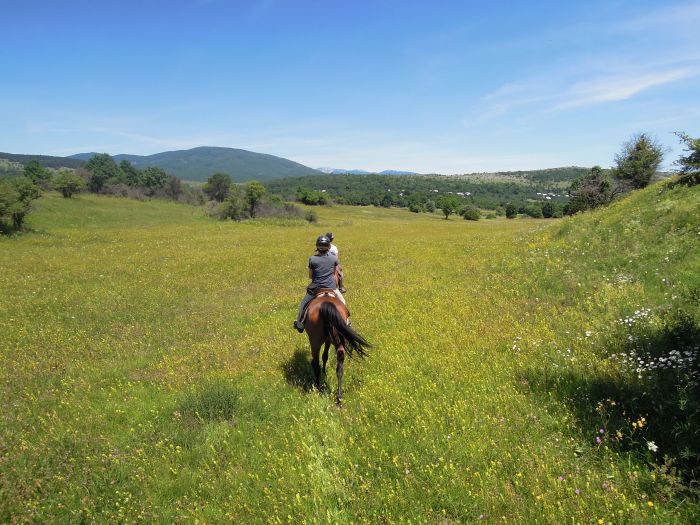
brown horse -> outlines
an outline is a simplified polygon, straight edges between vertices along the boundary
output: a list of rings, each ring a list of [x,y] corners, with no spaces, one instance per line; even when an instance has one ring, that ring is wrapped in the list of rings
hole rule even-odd
[[[320,291],[309,304],[304,322],[304,326],[311,346],[312,360],[316,386],[320,389],[321,385],[321,367],[319,362],[320,348],[325,344],[323,355],[323,371],[325,375],[330,344],[336,348],[337,364],[336,368],[338,387],[336,401],[340,405],[342,397],[342,381],[346,349],[351,358],[354,350],[361,358],[366,356],[365,348],[372,346],[347,323],[349,312],[344,303],[328,288]]]

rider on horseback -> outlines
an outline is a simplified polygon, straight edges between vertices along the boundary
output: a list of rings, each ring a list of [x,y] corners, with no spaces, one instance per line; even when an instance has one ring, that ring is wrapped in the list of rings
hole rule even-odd
[[[317,292],[324,288],[331,289],[336,296],[345,304],[345,300],[338,289],[338,285],[336,279],[336,269],[339,265],[338,257],[330,252],[331,240],[326,236],[319,236],[316,241],[316,253],[309,258],[308,266],[311,282],[307,288],[307,293],[300,305],[297,320],[294,321],[294,328],[300,332],[304,332],[303,318],[306,307],[311,300],[315,297]]]

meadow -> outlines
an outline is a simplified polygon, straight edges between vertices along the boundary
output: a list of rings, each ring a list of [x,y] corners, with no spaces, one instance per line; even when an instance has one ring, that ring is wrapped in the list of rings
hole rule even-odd
[[[647,340],[683,313],[696,321],[699,274],[700,190],[663,184],[653,185],[605,210],[560,220],[502,219],[476,222],[374,207],[317,208],[319,224],[265,219],[239,223],[213,221],[198,208],[170,202],[144,202],[82,194],[73,200],[45,194],[28,220],[32,232],[0,241],[0,523],[694,523],[700,518],[697,493],[688,484],[693,459],[668,454],[679,438],[662,438],[672,430],[652,396],[668,384],[656,381],[658,371],[625,365],[630,345]],[[308,340],[290,327],[307,282],[305,264],[317,235],[333,230],[346,272],[347,298],[355,328],[374,344],[370,358],[346,363],[343,408],[334,404],[335,374],[329,373],[325,391],[312,390]],[[689,354],[682,370],[691,393],[698,359]]]

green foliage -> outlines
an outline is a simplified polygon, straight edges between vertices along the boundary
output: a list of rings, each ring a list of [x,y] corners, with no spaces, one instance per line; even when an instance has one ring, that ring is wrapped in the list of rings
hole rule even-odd
[[[325,192],[312,190],[302,186],[297,189],[296,196],[297,200],[307,205],[326,205],[328,202],[328,197]]]
[[[124,174],[114,160],[109,154],[104,153],[100,154],[96,154],[85,163],[84,168],[90,172],[90,179],[88,184],[90,191],[97,193],[101,192],[107,182],[111,179],[116,181],[120,181],[124,179]]]
[[[256,210],[267,190],[259,181],[251,181],[245,184],[245,199],[248,205],[250,217],[255,219]]]
[[[506,218],[511,219],[517,217],[517,209],[515,205],[511,203],[508,203],[505,208],[505,214]]]
[[[467,206],[467,207],[460,211],[460,215],[466,220],[477,221],[480,219],[481,215],[479,210],[475,207],[471,206]]]
[[[24,167],[24,176],[26,177],[36,184],[41,186],[47,183],[51,178],[51,172],[43,166],[36,160],[30,160]]]
[[[421,202],[413,201],[415,202],[410,202],[408,207],[409,211],[413,212],[414,213],[421,213],[425,211],[423,207],[420,203]]]
[[[71,198],[74,194],[79,192],[85,188],[86,186],[84,179],[70,172],[61,172],[53,179],[52,184],[57,191],[61,192],[64,198]]]
[[[440,208],[446,219],[447,220],[450,215],[454,213],[459,209],[460,203],[459,199],[457,197],[450,195],[445,195],[438,198],[436,202],[436,207]]]
[[[676,132],[676,134],[685,146],[685,150],[688,154],[682,157],[673,163],[678,166],[680,175],[678,183],[688,186],[693,186],[700,183],[700,138],[691,138],[688,134],[681,132]]]
[[[524,214],[532,218],[543,218],[543,210],[542,206],[538,203],[530,203],[524,207]]]
[[[663,149],[659,143],[645,133],[641,133],[632,137],[628,142],[623,145],[622,150],[615,158],[616,166],[614,170],[615,177],[620,180],[623,184],[628,185],[633,189],[638,189],[646,187],[656,173],[663,158]]]
[[[316,212],[312,210],[308,210],[305,214],[304,219],[308,222],[312,224],[314,224],[318,223],[318,216]]]
[[[33,201],[39,198],[41,191],[38,185],[28,178],[23,176],[23,177],[6,178],[0,179],[0,232],[7,233],[20,230],[23,228],[26,215],[31,211]]]
[[[589,171],[582,168],[560,168],[560,169],[490,174],[477,174],[460,176],[410,175],[403,176],[389,175],[323,175],[272,180],[265,183],[270,193],[279,195],[288,200],[298,198],[297,193],[300,187],[312,192],[324,192],[328,199],[339,204],[370,205],[385,207],[409,207],[412,202],[417,202],[424,210],[428,210],[427,201],[434,202],[439,196],[451,193],[464,201],[484,209],[494,209],[509,202],[524,204],[528,199],[535,198],[537,192],[553,193],[557,202],[566,203],[564,190],[573,178]]]
[[[565,209],[565,214],[570,215],[583,211],[591,210],[610,203],[613,197],[613,184],[608,174],[599,166],[594,166],[591,170],[589,174],[574,181],[569,190],[571,198]]]
[[[545,218],[551,218],[553,217],[555,212],[555,208],[552,202],[548,201],[542,204],[542,216]]]
[[[151,195],[158,189],[163,188],[168,181],[169,177],[167,173],[161,168],[153,166],[144,169],[141,175],[142,185]]]
[[[436,205],[434,201],[428,199],[425,201],[424,208],[425,206],[425,211],[429,213],[434,213],[436,209]]]
[[[126,183],[127,184],[132,187],[138,187],[143,184],[142,175],[140,171],[135,167],[134,167],[130,161],[126,160],[122,160],[119,165],[121,170],[124,175]]]
[[[236,186],[234,186],[230,189],[229,194],[219,207],[219,218],[224,219],[231,219],[239,221],[247,217],[247,207],[242,195]]]
[[[224,173],[216,173],[209,177],[209,178],[202,188],[204,192],[209,198],[218,202],[223,202],[228,195],[231,187],[231,179],[229,175]]]

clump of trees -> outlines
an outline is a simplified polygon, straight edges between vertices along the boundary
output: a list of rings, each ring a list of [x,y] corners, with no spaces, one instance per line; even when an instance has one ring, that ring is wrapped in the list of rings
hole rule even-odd
[[[308,188],[303,186],[299,186],[296,193],[296,197],[298,201],[304,204],[309,205],[325,205],[329,204],[329,199],[327,193],[322,191],[316,190],[311,190]]]
[[[624,143],[620,152],[615,157],[615,166],[610,170],[604,170],[599,166],[594,166],[589,173],[575,180],[570,186],[569,193],[571,198],[565,209],[565,213],[569,215],[603,206],[608,204],[620,196],[634,190],[646,187],[655,175],[663,159],[664,152],[662,147],[656,140],[644,133],[633,136],[628,142]]]
[[[204,193],[211,199],[207,204],[207,213],[211,216],[223,220],[230,219],[239,221],[250,218],[263,217],[298,218],[304,218],[304,212],[292,204],[283,201],[280,197],[268,195],[266,187],[257,181],[251,181],[242,185],[233,183],[229,175],[221,173],[216,173],[209,178],[203,188]],[[315,219],[315,213],[313,219],[305,217],[310,223]]]

